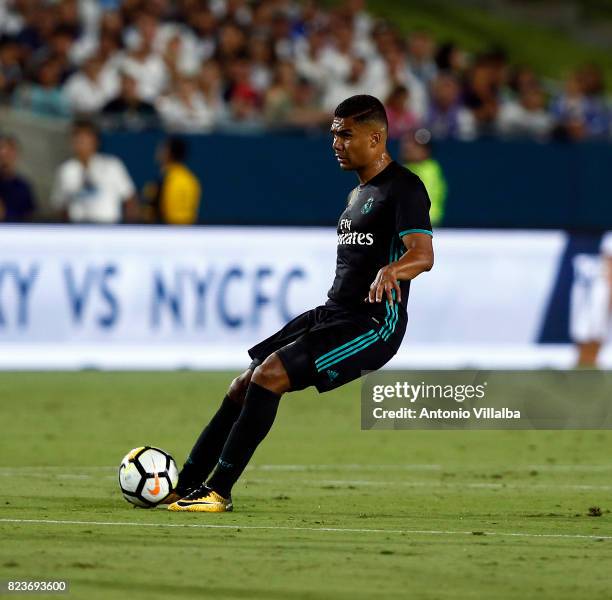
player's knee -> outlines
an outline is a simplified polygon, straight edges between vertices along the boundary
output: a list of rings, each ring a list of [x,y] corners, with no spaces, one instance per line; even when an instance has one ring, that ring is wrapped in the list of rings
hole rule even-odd
[[[247,370],[232,381],[228,391],[228,396],[234,401],[240,404],[243,404],[253,371]]]
[[[290,386],[288,376],[282,363],[276,354],[272,354],[260,365],[253,371],[252,381],[257,384],[279,394],[281,394],[289,390]]]

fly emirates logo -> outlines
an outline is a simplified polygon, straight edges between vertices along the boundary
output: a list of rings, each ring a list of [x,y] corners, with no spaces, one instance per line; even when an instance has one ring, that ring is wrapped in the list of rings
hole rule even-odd
[[[341,219],[340,224],[340,229],[341,233],[338,233],[338,245],[361,245],[368,246],[374,244],[374,235],[370,233],[357,232],[351,231],[352,221],[351,219]]]

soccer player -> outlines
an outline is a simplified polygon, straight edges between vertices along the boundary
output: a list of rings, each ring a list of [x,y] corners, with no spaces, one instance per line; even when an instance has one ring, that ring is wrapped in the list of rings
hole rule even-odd
[[[198,438],[181,472],[177,490],[168,509],[174,511],[226,512],[232,509],[231,490],[273,424],[281,395],[314,385],[321,394],[360,377],[362,372],[379,369],[395,355],[401,343],[407,324],[406,304],[411,280],[433,266],[432,232],[429,215],[430,202],[424,186],[418,177],[391,159],[386,148],[387,124],[385,109],[379,100],[369,95],[357,95],[347,99],[336,108],[331,129],[334,152],[341,169],[356,171],[359,185],[352,190],[338,224],[336,274],[326,303],[298,316],[274,334],[249,350],[252,362],[248,369],[233,381],[220,407]]]

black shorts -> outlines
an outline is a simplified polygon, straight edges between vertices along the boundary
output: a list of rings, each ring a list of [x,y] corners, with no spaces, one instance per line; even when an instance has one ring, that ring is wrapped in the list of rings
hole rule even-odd
[[[330,303],[305,312],[289,322],[279,331],[250,349],[249,354],[258,364],[274,352],[278,355],[288,374],[292,390],[298,390],[314,385],[321,392],[328,391],[360,377],[362,372],[377,370],[385,364],[396,354],[404,334],[407,320],[405,310],[400,306],[388,307],[386,319],[382,319]]]

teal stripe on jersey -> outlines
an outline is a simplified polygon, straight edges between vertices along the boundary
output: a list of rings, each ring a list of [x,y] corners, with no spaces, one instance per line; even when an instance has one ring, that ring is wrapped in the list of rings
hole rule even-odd
[[[428,235],[433,236],[433,232],[429,230],[423,229],[408,229],[402,231],[398,234],[400,238],[404,236],[405,235],[413,233],[423,233]]]
[[[378,335],[374,332],[371,337],[363,340],[355,346],[348,348],[339,355],[336,355],[317,367],[317,371],[321,371],[335,364],[364,349],[378,341]]]
[[[367,336],[371,335],[374,331],[374,328],[366,333],[357,337],[353,339],[341,346],[336,348],[321,356],[315,360],[315,365],[329,358],[343,350],[357,343]]]

